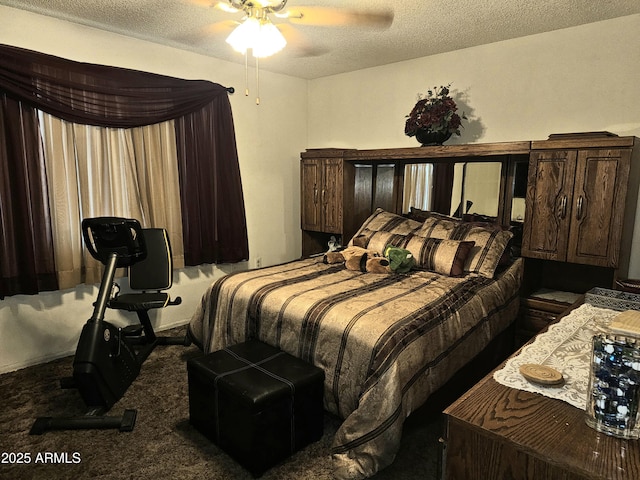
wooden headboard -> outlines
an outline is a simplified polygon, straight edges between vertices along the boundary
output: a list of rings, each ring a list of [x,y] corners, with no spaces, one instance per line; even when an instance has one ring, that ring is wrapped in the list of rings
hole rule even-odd
[[[518,164],[527,164],[531,145],[529,141],[477,144],[434,146],[407,148],[362,150],[350,149],[309,149],[301,153],[301,224],[303,236],[303,256],[326,250],[328,238],[332,235],[342,237],[345,243],[368,216],[378,207],[397,213],[402,213],[405,165],[419,163],[464,163],[497,162],[501,164],[500,182],[497,215],[499,221],[506,224],[510,223],[513,198],[513,186]]]

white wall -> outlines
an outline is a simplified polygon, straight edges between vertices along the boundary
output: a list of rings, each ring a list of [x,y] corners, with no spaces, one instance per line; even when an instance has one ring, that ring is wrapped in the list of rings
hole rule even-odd
[[[485,142],[540,139],[557,132],[608,130],[621,135],[640,135],[640,64],[636,61],[640,47],[640,15],[636,15],[603,22],[310,81],[261,72],[261,105],[256,108],[253,96],[244,97],[244,70],[243,66],[0,6],[0,42],[81,61],[126,67],[184,78],[205,78],[237,90],[230,98],[233,108],[247,216],[251,259],[248,266],[253,266],[258,255],[265,266],[293,259],[300,254],[299,203],[299,153],[306,148],[329,147],[378,148],[417,146],[416,141],[403,135],[404,118],[414,104],[416,94],[431,86],[452,82],[459,103],[470,119],[461,137],[454,137],[449,143]],[[73,352],[82,326],[90,314],[97,290],[94,286],[81,286],[76,289],[30,296],[16,296],[0,301],[0,373]],[[179,273],[172,293],[183,296],[183,305],[165,310],[157,323],[162,327],[187,322],[208,283],[231,270],[232,266],[188,268]],[[640,263],[636,261],[636,275],[640,277]],[[108,317],[116,323],[122,319]]]
[[[244,66],[38,15],[0,5],[1,30],[0,42],[80,61],[124,67],[189,79],[206,79],[227,86],[234,86],[237,92],[230,96],[234,118],[246,210],[250,255],[250,261],[234,268],[254,266],[257,258],[261,258],[263,265],[274,264],[294,259],[301,254],[301,238],[299,218],[299,154],[306,147],[307,95],[307,80],[260,71],[260,106],[255,105],[255,74],[249,73],[251,96],[244,97],[245,75]],[[32,296],[20,295],[0,300],[0,373],[12,370],[74,352],[81,327],[91,315],[98,287],[85,285],[62,292],[49,292]],[[168,308],[153,320],[160,329],[187,322],[211,280],[233,269],[231,265],[187,268],[176,277],[172,294],[183,296],[182,306]],[[126,322],[126,317],[110,311],[106,319],[118,324]]]
[[[607,131],[623,136],[640,136],[640,14],[531,36],[314,80],[309,83],[309,148],[332,147],[366,149],[417,146],[416,139],[404,136],[404,119],[415,103],[416,95],[430,87],[452,83],[453,94],[460,108],[469,118],[460,137],[453,136],[448,144],[529,140],[543,140],[553,133]],[[640,279],[640,228],[633,235],[629,276]],[[640,205],[636,210],[636,225],[640,225]]]
[[[417,146],[416,139],[404,136],[404,119],[415,103],[417,94],[426,92],[427,88],[452,83],[454,98],[469,118],[460,137],[453,136],[447,144],[545,139],[552,133],[607,130],[620,135],[640,135],[640,14],[611,20],[457,51],[313,80],[309,85],[309,148],[331,147],[378,148]]]

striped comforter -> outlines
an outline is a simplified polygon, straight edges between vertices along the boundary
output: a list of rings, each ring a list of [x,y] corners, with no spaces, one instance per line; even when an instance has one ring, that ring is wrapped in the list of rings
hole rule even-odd
[[[404,419],[513,321],[517,313],[522,261],[518,260],[493,280],[473,275],[462,278],[454,278],[423,271],[413,271],[405,275],[364,273],[346,270],[343,264],[327,265],[317,258],[257,270],[233,273],[215,281],[205,294],[189,325],[191,337],[207,353],[254,337],[316,365],[325,371],[325,409],[345,419],[334,439],[332,454],[336,478],[367,478],[392,462],[399,446]]]

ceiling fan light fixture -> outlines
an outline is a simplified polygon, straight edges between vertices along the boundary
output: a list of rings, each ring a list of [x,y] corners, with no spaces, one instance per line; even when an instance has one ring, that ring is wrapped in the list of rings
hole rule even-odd
[[[270,56],[282,50],[286,45],[286,40],[277,27],[270,21],[267,19],[262,21],[261,21],[259,33],[252,48],[253,56],[258,58],[262,58]]]
[[[261,58],[270,56],[282,50],[286,45],[286,40],[282,34],[274,24],[264,15],[261,19],[250,14],[242,23],[235,28],[227,38],[226,41],[235,51],[245,54],[250,48],[254,57]]]
[[[247,49],[252,48],[257,43],[261,28],[260,21],[256,18],[252,16],[249,16],[239,25],[235,28],[227,38],[226,41],[234,50],[240,53],[246,53]]]

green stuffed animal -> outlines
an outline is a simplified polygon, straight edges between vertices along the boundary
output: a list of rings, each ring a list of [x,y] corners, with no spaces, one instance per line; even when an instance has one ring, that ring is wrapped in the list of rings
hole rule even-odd
[[[384,257],[389,260],[389,267],[393,273],[405,273],[411,270],[415,265],[415,259],[412,254],[408,250],[393,246],[394,245],[388,245],[384,251]]]

